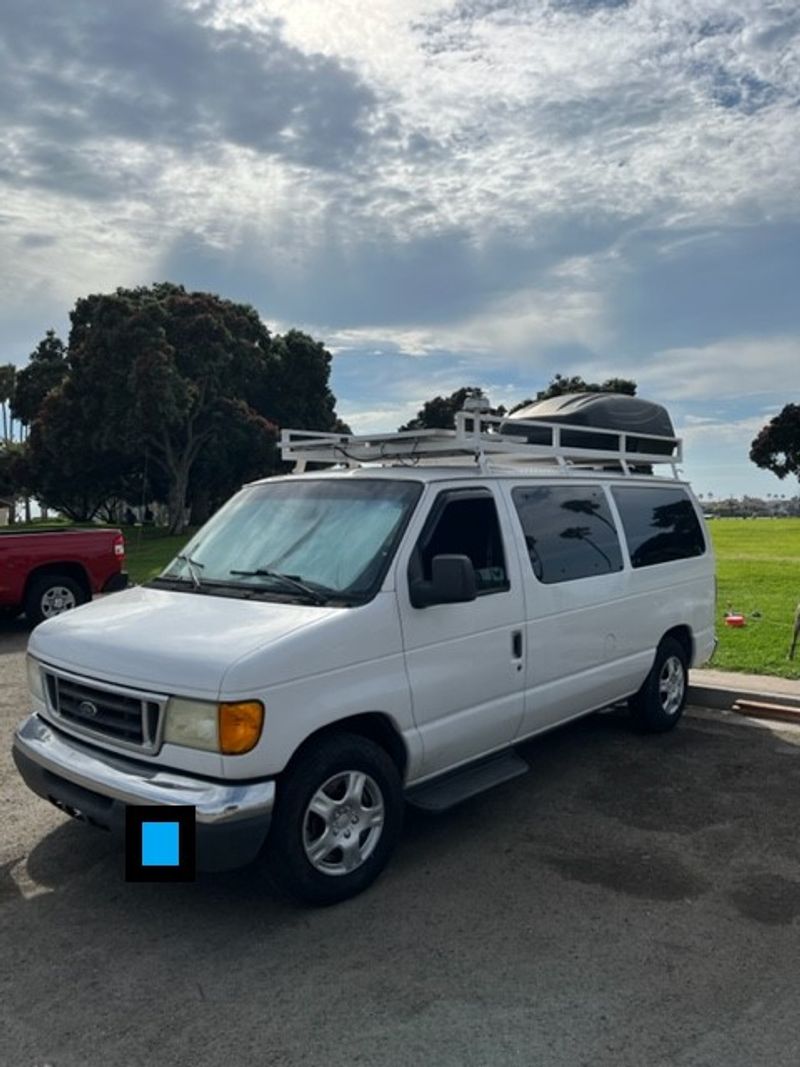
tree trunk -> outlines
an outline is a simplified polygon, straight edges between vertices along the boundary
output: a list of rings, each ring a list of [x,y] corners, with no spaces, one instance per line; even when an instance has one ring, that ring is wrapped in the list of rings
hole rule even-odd
[[[185,514],[186,506],[186,500],[191,462],[188,456],[184,455],[180,458],[177,468],[173,472],[173,477],[169,495],[169,533],[174,534],[179,534],[183,532],[186,526]]]
[[[159,439],[151,439],[152,457],[154,461],[166,474],[169,484],[167,507],[169,519],[169,533],[174,534],[182,533],[186,527],[186,507],[190,474],[193,466],[203,446],[212,436],[211,429],[200,433],[193,433],[192,419],[181,450],[176,450],[165,429]]]

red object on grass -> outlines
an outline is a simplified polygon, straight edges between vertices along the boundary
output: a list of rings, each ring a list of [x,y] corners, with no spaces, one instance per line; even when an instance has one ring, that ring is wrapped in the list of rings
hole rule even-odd
[[[728,614],[725,618],[725,624],[728,626],[741,628],[745,626],[745,617],[740,614]]]

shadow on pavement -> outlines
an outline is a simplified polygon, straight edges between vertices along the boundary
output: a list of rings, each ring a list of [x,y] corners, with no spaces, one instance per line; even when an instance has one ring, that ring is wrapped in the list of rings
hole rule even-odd
[[[30,624],[22,617],[12,619],[0,613],[0,655],[8,654],[25,650],[31,630]]]
[[[288,1064],[414,1063],[681,1063],[704,1034],[703,1062],[744,1063],[725,1055],[727,1037],[767,988],[788,988],[800,947],[800,850],[800,750],[766,730],[687,718],[675,732],[655,738],[631,734],[624,719],[613,713],[583,720],[521,746],[532,772],[437,817],[410,811],[395,861],[370,891],[333,909],[305,909],[279,897],[252,868],[170,885],[124,883],[121,850],[110,835],[68,820],[41,839],[30,852],[26,868],[33,890],[26,898],[9,872],[0,873],[0,938],[8,981],[0,1003],[0,1062],[126,1065],[155,1055],[159,1062],[205,1064],[257,1062]],[[769,1040],[784,1043],[790,1039],[771,1022]],[[563,1060],[552,1055],[553,1040],[567,1041]],[[4,1039],[15,1058],[2,1057]],[[761,1062],[782,1062],[769,1052]]]

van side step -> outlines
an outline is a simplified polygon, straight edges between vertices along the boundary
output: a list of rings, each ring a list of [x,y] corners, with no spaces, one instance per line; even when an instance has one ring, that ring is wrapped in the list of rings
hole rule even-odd
[[[504,782],[509,781],[528,772],[530,767],[514,750],[510,750],[462,768],[433,781],[411,789],[406,794],[406,801],[414,807],[433,812],[442,812],[469,798]]]

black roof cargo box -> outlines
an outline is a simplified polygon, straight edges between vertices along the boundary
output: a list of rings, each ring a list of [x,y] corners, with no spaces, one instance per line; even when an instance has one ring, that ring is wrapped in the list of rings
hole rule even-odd
[[[514,420],[540,420],[552,423],[570,424],[576,431],[561,431],[561,442],[564,447],[574,447],[610,451],[618,451],[618,440],[608,434],[593,434],[577,427],[611,430],[627,433],[626,448],[627,452],[640,452],[655,455],[673,455],[676,444],[674,430],[669,414],[663,406],[640,398],[618,393],[576,393],[553,397],[533,403],[513,413],[500,426],[502,434],[524,437],[529,444],[551,445],[550,432],[544,428],[540,432],[529,426],[514,426]],[[655,441],[636,438],[637,433],[673,439],[668,441]]]

